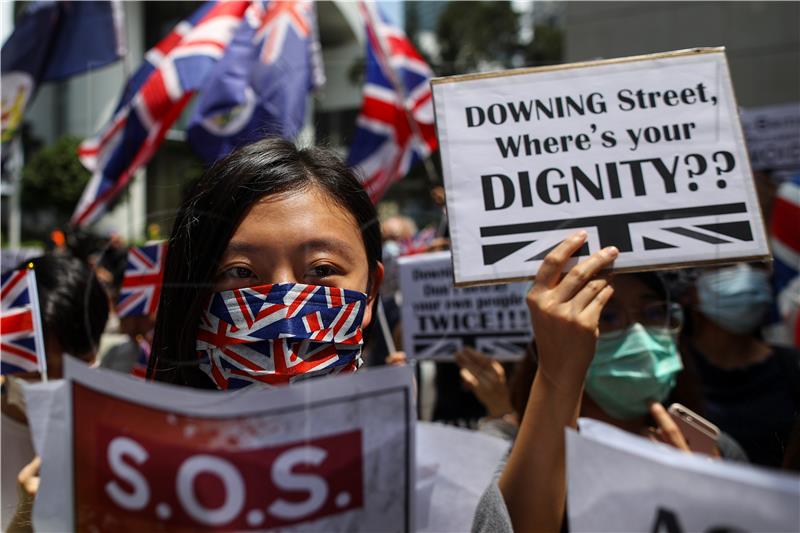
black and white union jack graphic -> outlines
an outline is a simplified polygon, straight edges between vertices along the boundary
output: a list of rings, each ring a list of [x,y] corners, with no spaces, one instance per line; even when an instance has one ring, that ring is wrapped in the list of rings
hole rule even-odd
[[[515,359],[521,356],[532,339],[531,332],[516,331],[518,332],[497,332],[474,335],[422,334],[413,337],[415,358],[424,359],[434,359],[438,358],[451,359],[454,353],[466,346],[470,346],[483,353],[501,359]]]
[[[745,202],[707,206],[635,212],[621,214],[481,227],[483,265],[495,265],[502,261],[529,262],[542,260],[552,248],[552,243],[543,249],[535,244],[551,232],[559,230],[596,227],[600,247],[615,246],[623,253],[628,252],[673,249],[677,251],[687,246],[715,246],[754,241]],[[590,254],[588,242],[575,255],[582,256]]]

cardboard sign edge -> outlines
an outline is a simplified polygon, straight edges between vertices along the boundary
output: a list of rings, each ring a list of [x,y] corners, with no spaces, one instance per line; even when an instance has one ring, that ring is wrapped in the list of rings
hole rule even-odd
[[[500,78],[521,75],[591,67],[635,62],[677,57],[721,53],[725,56],[726,49],[724,45],[715,47],[700,47],[632,56],[565,63],[564,64],[527,67],[497,71],[437,77],[430,80],[431,86],[483,79]]]

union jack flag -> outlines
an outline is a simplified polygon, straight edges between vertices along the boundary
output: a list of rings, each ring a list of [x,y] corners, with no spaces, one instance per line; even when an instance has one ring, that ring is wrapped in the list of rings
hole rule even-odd
[[[166,241],[141,247],[133,247],[129,249],[126,268],[116,309],[118,317],[154,315],[157,309],[162,285],[164,262],[166,256],[167,246]]]
[[[46,376],[46,363],[34,269],[19,269],[6,272],[0,278],[0,374],[4,375],[22,372],[40,372],[42,376]]]
[[[197,349],[201,369],[207,373],[221,390],[238,388],[254,383],[273,385],[284,384],[314,376],[354,371],[360,366],[362,339],[361,327],[366,299],[365,294],[340,288],[286,283],[225,291],[213,294],[199,326]]]
[[[402,178],[417,160],[428,157],[437,147],[430,85],[429,80],[434,74],[402,31],[384,20],[376,11],[374,5],[360,1],[360,7],[366,21],[367,46],[366,75],[361,112],[357,120],[357,127],[348,158],[348,165],[359,168],[363,176],[364,186],[373,202],[377,202],[393,182]]]
[[[209,72],[222,55],[243,17],[249,1],[211,1],[205,3],[187,19],[178,24],[172,31],[145,55],[145,62],[129,80],[111,120],[95,137],[85,140],[79,148],[78,154],[85,167],[92,172],[92,177],[83,193],[71,221],[80,226],[95,222],[107,209],[109,204],[124,190],[136,171],[150,160],[169,129],[197,90],[202,87]]]

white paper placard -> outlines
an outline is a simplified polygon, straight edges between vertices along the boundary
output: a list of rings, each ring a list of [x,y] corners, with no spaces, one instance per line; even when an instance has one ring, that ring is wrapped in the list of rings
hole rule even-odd
[[[565,237],[581,228],[589,233],[588,244],[577,255],[587,255],[605,246],[616,245],[621,253],[614,265],[620,272],[768,257],[768,249],[724,50],[704,49],[588,63],[435,79],[432,83],[457,286],[533,277],[546,253]]]
[[[411,367],[370,370],[353,375],[328,377],[269,390],[252,388],[230,393],[196,390],[143,382],[112,371],[93,369],[67,359],[63,402],[50,413],[43,454],[42,487],[34,508],[34,522],[38,530],[152,530],[160,528],[187,530],[241,531],[279,528],[283,531],[414,531],[414,495],[415,477],[413,388]]]
[[[774,171],[800,171],[800,102],[778,105],[741,109],[741,118],[752,166],[754,170],[770,169]]]
[[[685,453],[663,444],[658,444],[595,420],[581,418],[579,422],[580,433],[568,428],[566,432],[567,443],[568,515],[571,532],[606,532],[637,531],[678,533],[701,532],[782,532],[797,531],[800,524],[800,477],[780,472],[722,460],[714,460],[703,455]]]
[[[458,289],[453,286],[452,265],[450,251],[400,257],[398,262],[400,287],[402,298],[403,347],[409,358],[443,360],[453,360],[454,354],[464,346],[470,346],[499,360],[519,360],[533,337],[526,297],[530,284],[524,282]]]

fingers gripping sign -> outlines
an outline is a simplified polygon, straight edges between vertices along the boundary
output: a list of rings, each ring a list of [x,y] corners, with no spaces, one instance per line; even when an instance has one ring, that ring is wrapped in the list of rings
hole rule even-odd
[[[561,274],[567,262],[581,247],[587,239],[586,231],[580,231],[561,243],[546,256],[527,298],[532,320],[539,359],[539,373],[557,387],[581,387],[588,367],[595,350],[600,313],[613,294],[613,288],[605,278],[597,276],[610,266],[619,253],[615,247],[609,247],[595,253],[587,259],[578,263],[565,276]]]

